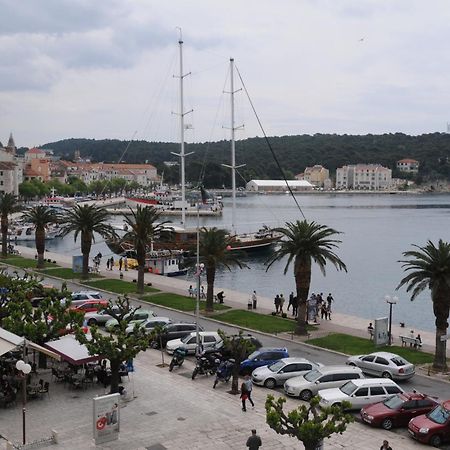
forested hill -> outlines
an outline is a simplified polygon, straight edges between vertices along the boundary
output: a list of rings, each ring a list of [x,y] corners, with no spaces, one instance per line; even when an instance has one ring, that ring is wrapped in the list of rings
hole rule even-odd
[[[393,169],[397,160],[404,158],[418,159],[421,165],[420,177],[424,179],[450,179],[450,134],[438,133],[414,136],[398,133],[379,135],[343,135],[325,134],[271,137],[269,139],[276,155],[289,178],[303,171],[306,166],[320,164],[330,169],[330,175],[334,177],[335,169],[345,164],[366,163],[380,163]],[[198,181],[203,168],[205,173],[204,184],[210,187],[229,186],[230,182],[229,169],[222,167],[222,163],[230,163],[230,144],[227,140],[211,143],[187,144],[185,152],[196,152],[186,158],[186,179],[193,182]],[[282,178],[264,138],[252,138],[236,142],[236,163],[246,165],[238,171],[243,176],[237,180],[240,185],[244,184],[243,179],[248,180],[254,178]],[[90,156],[93,161],[116,162],[120,159],[129,142],[114,140],[68,139],[43,145],[42,148],[53,149],[56,155],[60,155],[65,159],[72,159],[75,151],[79,149],[82,157]],[[175,167],[169,168],[164,166],[163,161],[180,161],[170,152],[179,152],[179,145],[175,143],[132,141],[121,162],[142,163],[146,161],[158,167],[160,173],[164,169],[166,181],[178,182],[179,170]]]

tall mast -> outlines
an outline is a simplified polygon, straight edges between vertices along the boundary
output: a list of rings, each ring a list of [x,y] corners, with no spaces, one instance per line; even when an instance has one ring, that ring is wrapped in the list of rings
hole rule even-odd
[[[178,42],[179,46],[179,82],[180,104],[179,112],[178,114],[180,118],[180,153],[178,154],[173,152],[171,153],[181,158],[181,184],[182,206],[182,213],[181,224],[185,227],[186,211],[185,178],[185,158],[193,152],[186,154],[185,151],[185,147],[184,132],[185,128],[184,119],[185,115],[193,111],[191,110],[184,113],[184,88],[183,83],[186,76],[190,75],[190,72],[185,74],[183,72],[183,43],[181,30],[179,27],[180,37]]]
[[[231,122],[230,126],[231,134],[231,165],[222,164],[222,165],[231,169],[232,193],[232,223],[231,225],[233,234],[236,234],[236,169],[244,166],[236,166],[235,155],[235,131],[243,126],[235,127],[235,115],[234,94],[240,90],[234,91],[234,58],[230,58],[230,91],[228,92],[230,95],[231,117]]]

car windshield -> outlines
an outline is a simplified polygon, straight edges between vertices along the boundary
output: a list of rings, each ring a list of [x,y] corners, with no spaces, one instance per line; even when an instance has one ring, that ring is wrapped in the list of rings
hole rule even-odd
[[[450,416],[450,410],[445,409],[442,405],[439,405],[427,415],[428,418],[434,422],[438,424],[444,424],[449,420]]]
[[[393,397],[384,401],[383,404],[390,409],[395,410],[399,409],[402,406],[404,402],[404,400],[401,396],[397,395]]]
[[[341,392],[349,396],[354,392],[357,386],[351,381],[349,381],[340,388]]]
[[[257,351],[255,351],[249,355],[248,358],[248,359],[252,360],[256,358],[260,353]]]
[[[276,372],[278,372],[281,368],[285,366],[285,363],[282,361],[278,361],[268,366],[269,370],[270,370],[275,373]]]
[[[397,357],[391,359],[392,362],[397,366],[403,366],[409,363],[400,357],[397,356]]]
[[[311,370],[304,375],[304,379],[305,379],[308,381],[313,382],[317,380],[322,374],[322,373],[317,370]]]
[[[182,338],[181,337],[181,342],[185,343],[191,339],[189,338],[193,337],[189,334],[187,335]]]

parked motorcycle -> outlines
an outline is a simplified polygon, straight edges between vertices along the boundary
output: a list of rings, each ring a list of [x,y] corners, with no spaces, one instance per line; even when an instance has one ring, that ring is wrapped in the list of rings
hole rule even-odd
[[[213,353],[214,354],[205,354],[197,357],[197,361],[196,366],[192,374],[192,379],[193,381],[198,374],[205,375],[211,374],[211,375],[215,374],[220,363],[220,358],[219,360],[218,355]]]
[[[174,351],[172,359],[169,365],[169,371],[171,372],[175,366],[181,367],[185,359],[185,358],[187,352],[182,348],[178,348]]]
[[[221,381],[227,383],[230,379],[232,375],[232,370],[235,363],[235,359],[231,359],[223,361],[222,361],[219,366],[216,373],[216,376],[213,387],[214,389],[220,380]]]

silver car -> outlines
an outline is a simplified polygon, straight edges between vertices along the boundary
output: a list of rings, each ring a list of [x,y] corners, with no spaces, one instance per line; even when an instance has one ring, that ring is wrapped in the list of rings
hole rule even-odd
[[[162,326],[172,323],[171,319],[167,317],[157,317],[153,317],[141,322],[130,324],[126,329],[126,335],[133,334],[136,326],[141,329],[146,333],[150,333],[157,325]]]
[[[386,352],[376,352],[366,355],[360,355],[349,357],[346,364],[359,367],[366,374],[385,378],[389,378],[397,380],[406,380],[412,378],[415,373],[415,366],[397,354]]]
[[[88,312],[84,315],[84,319],[89,326],[96,325],[105,325],[107,321],[113,318],[111,315],[106,312],[106,310],[99,310],[101,311],[96,311]],[[111,308],[113,312],[118,314],[119,312],[119,308],[115,306]]]
[[[288,358],[284,358],[268,366],[257,367],[252,373],[252,379],[254,384],[261,385],[271,389],[284,384],[287,379],[302,375],[311,370],[316,369],[322,365],[317,363],[311,362],[303,358],[290,357]]]

